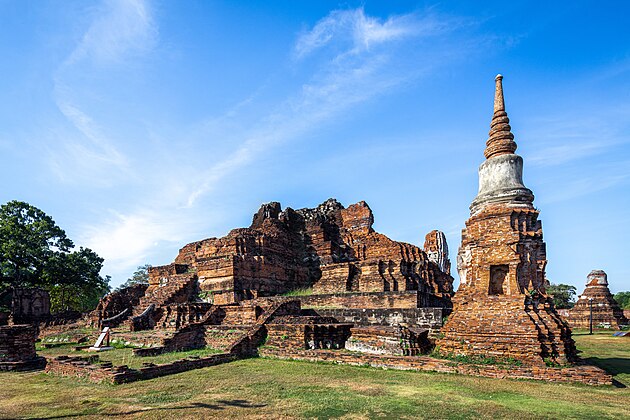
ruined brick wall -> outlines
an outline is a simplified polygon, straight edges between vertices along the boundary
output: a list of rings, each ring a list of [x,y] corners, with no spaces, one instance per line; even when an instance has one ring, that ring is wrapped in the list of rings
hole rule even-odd
[[[36,326],[30,325],[13,325],[9,326],[0,326],[0,371],[7,370],[26,370],[43,368],[46,360],[36,355],[35,343],[38,335],[38,330]]]
[[[98,364],[100,356],[78,357],[60,356],[49,360],[46,369],[47,373],[65,376],[84,378],[94,382],[106,382],[114,384],[126,383],[166,376],[183,372],[230,362],[236,359],[236,355],[222,353],[195,359],[184,359],[169,363],[156,365],[151,363],[146,363],[144,367],[137,369],[131,369],[127,366],[114,366],[110,363],[105,362]]]
[[[222,322],[223,324],[230,325],[250,325],[255,324],[258,317],[261,313],[261,309],[255,306],[227,306],[222,309],[225,311],[225,317]]]
[[[428,353],[433,346],[428,337],[428,329],[421,330],[416,328],[397,327],[371,326],[369,327],[356,327],[351,329],[351,335],[345,344],[345,348],[351,351],[355,351],[369,354],[392,355],[411,355],[413,356],[421,354]]]
[[[160,317],[155,321],[156,328],[163,329],[176,330],[184,327],[192,323],[199,322],[205,317],[210,310],[212,306],[210,303],[204,302],[186,302],[188,303],[172,304],[162,306]]]
[[[451,296],[452,290],[452,279],[449,274],[441,270],[437,264],[429,259],[425,251],[414,245],[394,241],[385,236],[374,231],[372,227],[374,219],[371,209],[365,202],[360,202],[345,209],[339,205],[330,209],[326,215],[326,222],[318,223],[311,221],[306,224],[308,235],[324,246],[315,247],[320,260],[321,278],[314,284],[314,290],[318,293],[331,293],[347,291],[375,292],[417,290],[430,294]]]
[[[143,297],[148,287],[148,284],[136,284],[110,293],[102,298],[95,309],[90,313],[89,317],[91,325],[99,327],[102,320],[111,318],[117,316],[127,309],[130,315],[134,307],[139,304],[141,297]]]
[[[282,359],[299,360],[318,362],[329,362],[337,364],[342,364],[401,370],[409,370],[460,374],[501,379],[508,378],[541,380],[551,382],[569,382],[583,383],[589,385],[612,385],[612,377],[603,370],[597,367],[585,365],[559,368],[540,366],[513,366],[456,363],[450,360],[438,359],[426,356],[392,356],[361,354],[328,350],[286,350],[278,348],[266,347],[260,350],[262,356]]]
[[[276,318],[274,321],[266,325],[268,336],[265,345],[278,347],[286,349],[339,349],[344,347],[346,341],[350,335],[350,330],[353,324],[345,323],[338,323],[334,318],[330,318],[315,316],[308,317],[302,316],[286,316]]]
[[[334,308],[418,308],[418,291],[406,291],[404,292],[397,292],[349,293],[327,294],[316,294],[308,296],[299,296],[302,306]]]
[[[151,304],[154,304],[158,308],[162,306],[171,304],[184,303],[195,300],[198,291],[197,284],[197,275],[193,272],[189,272],[185,266],[174,264],[169,266],[161,267],[152,267],[149,269],[150,279],[150,283],[145,293],[140,299],[138,305],[135,306],[134,314],[138,314]],[[168,267],[174,272],[171,274],[165,274],[159,270]],[[175,266],[177,269],[171,269]]]
[[[11,317],[14,324],[23,324],[36,323],[44,321],[50,317],[50,297],[48,291],[37,288],[17,288],[12,291]]]
[[[306,310],[305,312],[309,314],[316,314],[326,317],[333,317],[343,323],[351,323],[358,326],[374,326],[378,325],[385,326],[412,325],[436,331],[442,327],[443,323],[443,318],[448,312],[441,308],[367,308],[365,309],[320,309]]]

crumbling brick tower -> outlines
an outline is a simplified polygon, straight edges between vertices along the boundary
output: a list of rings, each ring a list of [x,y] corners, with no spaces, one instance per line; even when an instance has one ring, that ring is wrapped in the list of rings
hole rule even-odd
[[[590,324],[591,308],[592,305],[593,325],[596,328],[601,325],[619,329],[621,325],[627,325],[628,321],[619,305],[614,299],[608,287],[608,283],[607,274],[602,270],[594,270],[589,273],[585,290],[579,297],[574,307],[569,312],[568,321],[572,328],[589,328]]]
[[[522,180],[523,159],[514,153],[517,148],[505,110],[502,85],[502,75],[497,75],[496,80],[494,113],[484,155],[486,159],[479,168],[479,193],[470,206],[471,214],[462,233],[462,240],[457,260],[461,283],[453,301],[453,312],[441,331],[442,338],[437,339],[438,351],[444,355],[459,355],[500,360],[513,359],[529,364],[541,364],[545,362],[566,363],[576,360],[576,351],[569,327],[558,315],[544,290],[546,252],[541,223],[538,219],[539,212],[533,206],[533,192],[525,187]]]

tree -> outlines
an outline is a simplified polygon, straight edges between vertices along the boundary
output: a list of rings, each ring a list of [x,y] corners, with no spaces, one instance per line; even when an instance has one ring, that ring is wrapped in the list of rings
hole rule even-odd
[[[43,274],[50,258],[57,252],[66,252],[73,247],[72,241],[66,237],[65,232],[48,216],[42,211],[24,202],[15,200],[0,206],[0,287],[31,287],[37,285]]]
[[[81,247],[78,251],[70,252],[74,245],[62,229],[56,225],[52,218],[39,209],[27,203],[15,200],[0,206],[0,293],[3,289],[21,287],[39,287],[49,290],[51,297],[51,308],[52,312],[71,309],[82,311],[93,308],[103,294],[109,291],[109,277],[103,278],[99,275],[104,260],[90,249]]]
[[[622,291],[624,292],[619,292],[614,295],[614,297],[615,301],[619,304],[622,309],[630,309],[630,292],[628,291]]]
[[[149,284],[149,278],[148,269],[153,266],[146,264],[142,266],[138,266],[136,271],[132,275],[126,282],[119,286],[118,290],[138,284]]]
[[[547,294],[552,295],[553,297],[555,307],[559,309],[567,309],[572,308],[575,302],[576,291],[575,287],[571,285],[561,284],[554,284],[550,283],[545,289],[546,289]]]
[[[48,263],[44,278],[45,284],[49,287],[51,298],[51,310],[54,312],[70,310],[84,311],[94,308],[100,298],[110,290],[108,283],[110,279],[107,275],[105,279],[99,275],[104,260],[90,249],[81,247],[78,251],[70,253],[55,253]]]

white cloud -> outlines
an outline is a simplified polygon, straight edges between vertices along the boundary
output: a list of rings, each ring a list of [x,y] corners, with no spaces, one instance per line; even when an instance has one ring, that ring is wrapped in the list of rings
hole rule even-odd
[[[288,98],[243,137],[229,140],[240,145],[232,154],[206,171],[202,182],[193,186],[187,202],[192,207],[198,199],[212,190],[217,182],[239,168],[250,163],[262,153],[271,148],[302,135],[326,122],[342,116],[351,107],[388,92],[404,83],[417,77],[429,68],[436,67],[443,63],[438,60],[424,60],[424,68],[416,63],[413,68],[407,68],[398,61],[395,46],[387,47],[389,42],[406,40],[411,41],[441,34],[448,28],[455,30],[456,26],[449,19],[428,15],[409,14],[389,18],[383,22],[376,18],[366,16],[362,9],[334,11],[297,39],[295,49],[296,56],[301,57],[328,45],[334,52],[333,57],[327,60],[311,74],[310,79],[302,85],[301,90]],[[368,47],[378,43],[382,48],[377,51]],[[429,46],[423,50],[429,55],[435,53]]]
[[[620,185],[627,184],[630,179],[630,174],[626,168],[630,167],[628,161],[622,164],[626,167],[619,170],[612,170],[608,173],[594,177],[584,177],[567,180],[562,183],[562,191],[556,190],[553,195],[550,195],[539,201],[541,205],[545,205],[574,200],[579,197],[585,196],[611,188],[617,187]]]
[[[208,157],[201,163],[192,158],[178,162],[169,149],[170,141],[163,142],[168,165],[154,164],[161,169],[154,175],[158,180],[150,193],[153,198],[142,204],[144,208],[151,208],[152,212],[139,211],[113,215],[103,226],[88,228],[85,242],[107,260],[106,271],[110,266],[113,272],[130,269],[147,261],[154,262],[149,256],[156,254],[155,243],[183,245],[181,241],[199,235],[199,229],[216,222],[216,214],[211,218],[208,214],[208,206],[198,205],[203,197],[218,198],[209,194],[219,187],[229,188],[230,180],[238,171],[262,158],[264,154],[298,138],[328,122],[347,116],[351,108],[386,93],[419,76],[427,69],[442,64],[441,60],[433,60],[436,48],[430,45],[413,51],[419,54],[426,53],[424,69],[413,59],[413,67],[405,62],[407,55],[400,53],[399,45],[392,42],[415,41],[443,32],[444,22],[435,16],[425,17],[413,14],[388,19],[383,22],[365,15],[361,8],[354,11],[332,12],[326,19],[328,24],[317,23],[310,33],[302,35],[295,46],[306,51],[316,44],[318,48],[330,47],[334,55],[315,68],[306,65],[304,82],[299,89],[279,102],[260,118],[257,123],[251,124],[246,108],[256,107],[256,94],[226,113],[225,117],[207,118],[193,130],[194,137],[208,139],[221,138],[221,145],[228,145],[232,152]],[[326,29],[343,25],[351,29],[352,41],[347,43],[347,32]],[[203,224],[192,226],[192,217]],[[309,37],[311,46],[306,47],[304,37]],[[187,153],[195,153],[196,148],[192,147]],[[182,156],[182,150],[179,146],[177,156]],[[414,48],[412,43],[404,48]],[[160,185],[166,179],[168,185]],[[369,47],[378,44],[378,49]],[[183,140],[178,138],[180,146]]]
[[[105,0],[94,12],[93,21],[75,48],[61,64],[54,75],[54,100],[59,110],[75,132],[62,131],[53,139],[49,149],[51,170],[62,180],[68,182],[84,182],[96,185],[111,186],[115,179],[129,179],[130,169],[127,157],[120,151],[113,140],[90,115],[85,106],[81,106],[79,97],[86,93],[86,86],[77,86],[77,81],[87,74],[91,74],[103,69],[107,70],[116,65],[126,65],[130,58],[135,55],[144,53],[151,49],[157,40],[157,30],[148,4],[141,0]]]
[[[410,14],[389,17],[384,21],[374,17],[366,16],[363,7],[358,9],[333,11],[329,15],[317,22],[313,28],[300,36],[295,45],[295,54],[297,58],[302,58],[334,42],[348,43],[350,47],[347,52],[359,53],[368,49],[372,46],[416,35],[431,35],[446,28],[448,22],[443,19],[437,19],[430,15],[422,16]]]
[[[123,214],[112,212],[112,216],[109,221],[96,225],[83,227],[80,242],[92,249],[105,259],[103,272],[109,274],[117,274],[130,273],[135,267],[147,263],[150,259],[149,257],[156,248],[166,246],[170,243],[180,244],[191,232],[193,228],[191,220],[181,213],[177,213],[171,210],[167,211],[144,210]]]
[[[63,66],[71,66],[83,60],[88,59],[100,64],[119,62],[130,54],[147,52],[157,40],[158,31],[153,19],[149,5],[143,0],[105,0],[97,10],[94,20],[80,42],[67,59]]]

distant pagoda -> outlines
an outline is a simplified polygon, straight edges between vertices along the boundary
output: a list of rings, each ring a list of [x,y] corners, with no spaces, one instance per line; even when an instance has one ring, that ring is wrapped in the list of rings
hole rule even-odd
[[[539,213],[533,206],[534,195],[522,182],[523,159],[515,154],[516,146],[505,108],[501,75],[497,75],[496,82],[493,117],[484,155],[486,159],[479,168],[479,193],[470,206],[471,214],[462,233],[462,240],[457,260],[461,283],[453,301],[453,312],[441,331],[442,337],[437,340],[438,351],[444,355],[463,355],[501,360],[510,359],[536,365],[548,362],[564,363],[576,361],[576,349],[569,327],[555,311],[552,301],[546,294],[544,288],[546,253]]]
[[[607,274],[602,270],[592,270],[587,277],[587,281],[585,291],[579,297],[575,305],[569,312],[568,323],[574,328],[589,328],[590,324],[591,305],[592,303],[593,327],[607,327],[618,328],[622,325],[628,324],[628,320],[624,315],[623,311],[613,297],[608,287],[608,283]]]

